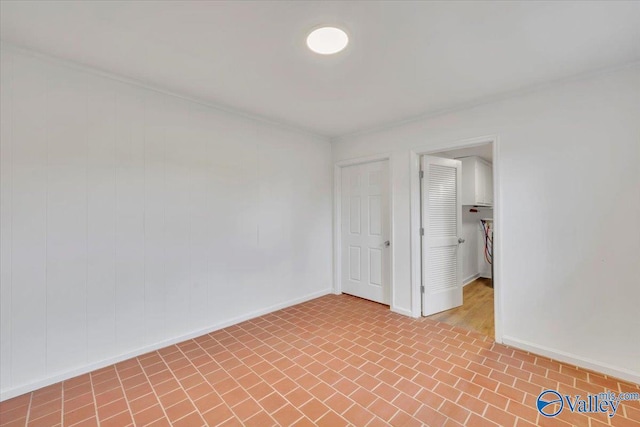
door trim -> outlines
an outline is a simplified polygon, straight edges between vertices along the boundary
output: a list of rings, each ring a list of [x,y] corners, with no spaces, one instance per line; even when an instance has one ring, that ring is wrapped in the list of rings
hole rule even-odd
[[[414,147],[410,151],[410,187],[411,245],[411,273],[412,317],[421,317],[421,294],[420,289],[422,276],[421,267],[422,260],[420,234],[421,219],[420,204],[420,156],[456,149],[472,147],[492,143],[493,157],[493,174],[494,202],[493,206],[495,229],[500,230],[494,237],[494,246],[496,250],[493,269],[494,301],[495,341],[499,343],[503,342],[502,327],[502,289],[501,285],[502,247],[501,205],[500,182],[500,144],[498,135],[489,135],[469,139],[448,141],[444,141],[437,144]]]
[[[345,160],[334,163],[333,180],[334,187],[333,198],[333,293],[337,295],[342,294],[342,285],[341,281],[342,273],[342,265],[341,232],[342,228],[341,219],[342,175],[342,168],[351,166],[379,161],[388,161],[388,193],[389,201],[388,205],[389,213],[389,240],[391,241],[388,278],[390,298],[390,310],[406,314],[403,310],[395,310],[393,274],[394,268],[394,255],[395,251],[393,241],[394,230],[393,229],[394,224],[393,217],[394,195],[392,186],[393,180],[393,170],[391,153],[383,153],[374,155]]]

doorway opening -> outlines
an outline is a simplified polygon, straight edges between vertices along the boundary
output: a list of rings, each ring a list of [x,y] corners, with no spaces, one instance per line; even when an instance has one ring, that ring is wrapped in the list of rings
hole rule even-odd
[[[421,203],[422,315],[452,325],[471,330],[495,338],[495,302],[493,282],[494,244],[494,211],[493,142],[483,144],[437,152],[421,156]]]

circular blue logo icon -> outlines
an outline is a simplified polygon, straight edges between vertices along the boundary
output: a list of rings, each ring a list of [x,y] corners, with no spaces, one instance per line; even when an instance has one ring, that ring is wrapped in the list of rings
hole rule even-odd
[[[557,391],[553,390],[545,390],[538,396],[537,401],[537,408],[540,413],[541,414],[546,417],[554,417],[558,415],[563,409],[564,403],[561,395]],[[554,404],[557,404],[557,410],[554,412]]]

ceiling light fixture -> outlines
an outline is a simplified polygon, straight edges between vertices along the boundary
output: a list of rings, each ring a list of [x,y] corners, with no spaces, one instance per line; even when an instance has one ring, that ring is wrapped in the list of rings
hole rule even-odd
[[[308,36],[306,41],[308,46],[313,52],[324,55],[328,55],[337,53],[343,50],[347,46],[349,39],[345,31],[335,27],[323,27],[313,30]]]

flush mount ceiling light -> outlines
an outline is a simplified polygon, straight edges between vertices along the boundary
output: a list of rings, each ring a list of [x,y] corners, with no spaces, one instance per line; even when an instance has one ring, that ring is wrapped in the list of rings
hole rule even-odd
[[[308,36],[306,41],[308,46],[313,52],[324,55],[328,55],[337,53],[343,50],[347,46],[349,39],[345,31],[335,27],[323,27],[313,30]]]

